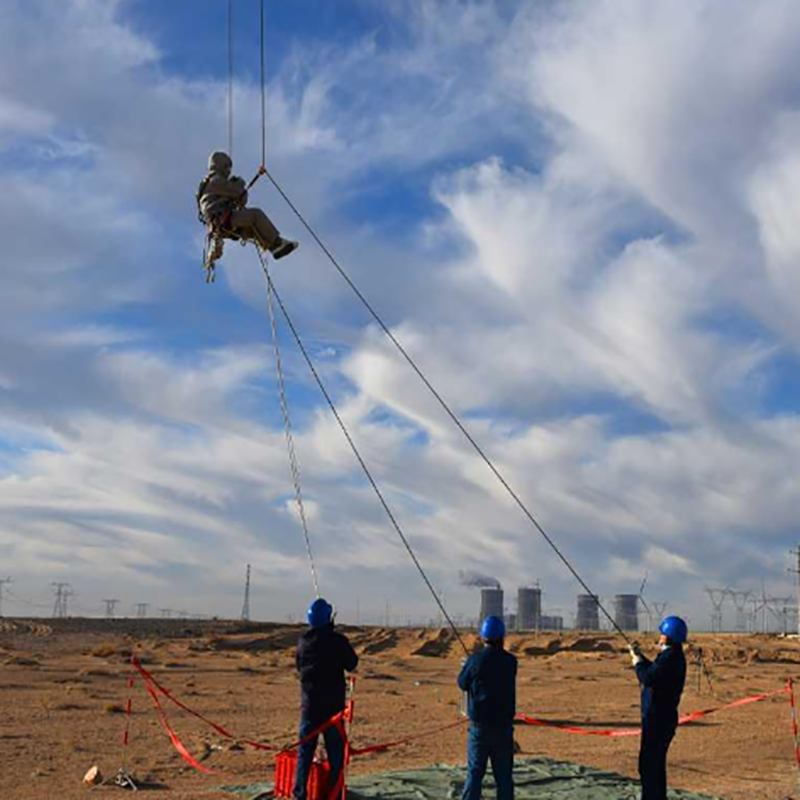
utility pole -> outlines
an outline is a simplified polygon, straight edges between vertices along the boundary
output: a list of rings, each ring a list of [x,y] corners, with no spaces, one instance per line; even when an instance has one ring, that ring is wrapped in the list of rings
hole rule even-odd
[[[116,616],[116,607],[121,600],[115,599],[102,599],[106,606],[105,615],[106,619],[114,619]]]
[[[68,615],[68,599],[75,593],[68,582],[54,582],[50,584],[55,589],[55,599],[53,613],[53,618],[66,618]]]
[[[149,603],[136,603],[136,617],[139,619],[143,619],[147,617],[147,612],[149,607]]]
[[[246,583],[245,588],[244,601],[241,616],[242,621],[250,621],[250,599],[251,577],[251,565],[247,563],[246,576]]]
[[[0,579],[0,618],[4,617],[3,616],[2,605],[3,607],[3,598],[5,585],[9,585],[14,581],[9,577],[5,579]]]

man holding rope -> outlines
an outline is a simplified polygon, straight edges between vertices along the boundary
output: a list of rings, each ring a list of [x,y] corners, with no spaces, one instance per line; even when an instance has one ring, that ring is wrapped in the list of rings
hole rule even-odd
[[[468,696],[468,710],[470,721],[467,773],[462,800],[480,800],[483,779],[490,759],[497,790],[497,800],[514,800],[513,770],[514,748],[513,723],[516,711],[516,687],[517,659],[504,649],[505,625],[501,617],[489,616],[482,622],[481,637],[485,643],[484,648],[468,658],[458,677],[458,685]]]
[[[642,790],[642,800],[667,800],[667,754],[678,725],[678,709],[686,678],[686,662],[683,649],[688,633],[687,625],[681,618],[673,616],[666,618],[659,627],[660,635],[659,643],[661,651],[653,663],[642,654],[637,644],[631,645],[630,650],[632,660],[641,688],[642,728],[639,761],[639,768]]]
[[[300,676],[302,695],[302,709],[299,738],[304,741],[299,748],[293,795],[298,800],[306,800],[308,780],[319,736],[311,734],[345,709],[346,691],[345,671],[354,671],[358,664],[358,657],[346,636],[334,630],[333,607],[322,598],[317,598],[308,609],[307,616],[309,628],[301,637],[296,651],[296,665]],[[338,785],[344,764],[344,743],[338,726],[331,726],[323,732],[330,768],[330,784],[333,789]],[[339,800],[336,796],[329,800]]]

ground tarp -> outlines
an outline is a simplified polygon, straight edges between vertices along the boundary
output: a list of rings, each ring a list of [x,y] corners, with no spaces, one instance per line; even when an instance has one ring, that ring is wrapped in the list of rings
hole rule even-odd
[[[575,764],[541,759],[516,759],[514,771],[516,800],[638,800],[641,794],[638,782],[617,774]],[[436,765],[425,769],[390,772],[350,778],[348,782],[348,798],[355,800],[456,800],[460,797],[464,782],[465,770],[463,766]],[[255,784],[248,786],[228,786],[221,789],[239,796],[243,800],[256,800],[271,794],[271,784]],[[671,790],[668,797],[674,800],[722,800],[711,795]],[[495,796],[493,780],[487,774],[483,795],[489,800]]]

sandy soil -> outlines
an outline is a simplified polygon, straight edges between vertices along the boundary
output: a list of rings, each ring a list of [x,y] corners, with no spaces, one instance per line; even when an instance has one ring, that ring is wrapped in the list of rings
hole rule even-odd
[[[300,628],[259,623],[243,630],[234,623],[211,622],[70,620],[54,622],[0,620],[0,798],[34,800],[81,798],[90,793],[80,782],[87,768],[97,763],[105,776],[113,776],[120,765],[130,650],[134,650],[160,680],[190,705],[243,737],[275,744],[292,742],[297,721],[298,687],[293,668],[293,650]],[[447,632],[373,629],[347,630],[361,655],[354,740],[363,745],[433,728],[458,719],[460,697],[454,681],[463,653]],[[789,705],[783,697],[723,713],[681,729],[671,752],[671,784],[676,787],[706,791],[737,800],[780,800],[796,791]],[[520,657],[519,709],[542,718],[601,728],[636,726],[639,690],[619,641],[607,635],[513,635],[507,644]],[[165,787],[147,792],[147,798],[231,797],[214,791],[219,785],[269,779],[272,767],[270,756],[240,749],[183,712],[170,707],[170,719],[189,750],[221,775],[199,776],[175,753],[153,710],[150,699],[139,684],[135,689],[128,763],[138,776]],[[800,677],[800,644],[769,636],[700,636],[699,640],[713,677],[714,697],[696,667],[692,667],[682,710],[691,711],[780,687],[789,675]],[[553,730],[518,728],[517,737],[523,755],[545,755],[635,775],[638,740],[575,736]],[[384,754],[356,759],[351,768],[357,773],[464,760],[464,728],[459,728]],[[119,794],[119,790],[99,786],[92,794]]]

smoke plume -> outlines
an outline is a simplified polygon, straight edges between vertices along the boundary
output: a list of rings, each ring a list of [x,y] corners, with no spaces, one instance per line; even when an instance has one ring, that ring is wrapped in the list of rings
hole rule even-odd
[[[502,589],[501,584],[496,578],[472,571],[460,571],[459,574],[460,583],[465,586],[483,588],[489,588]]]

